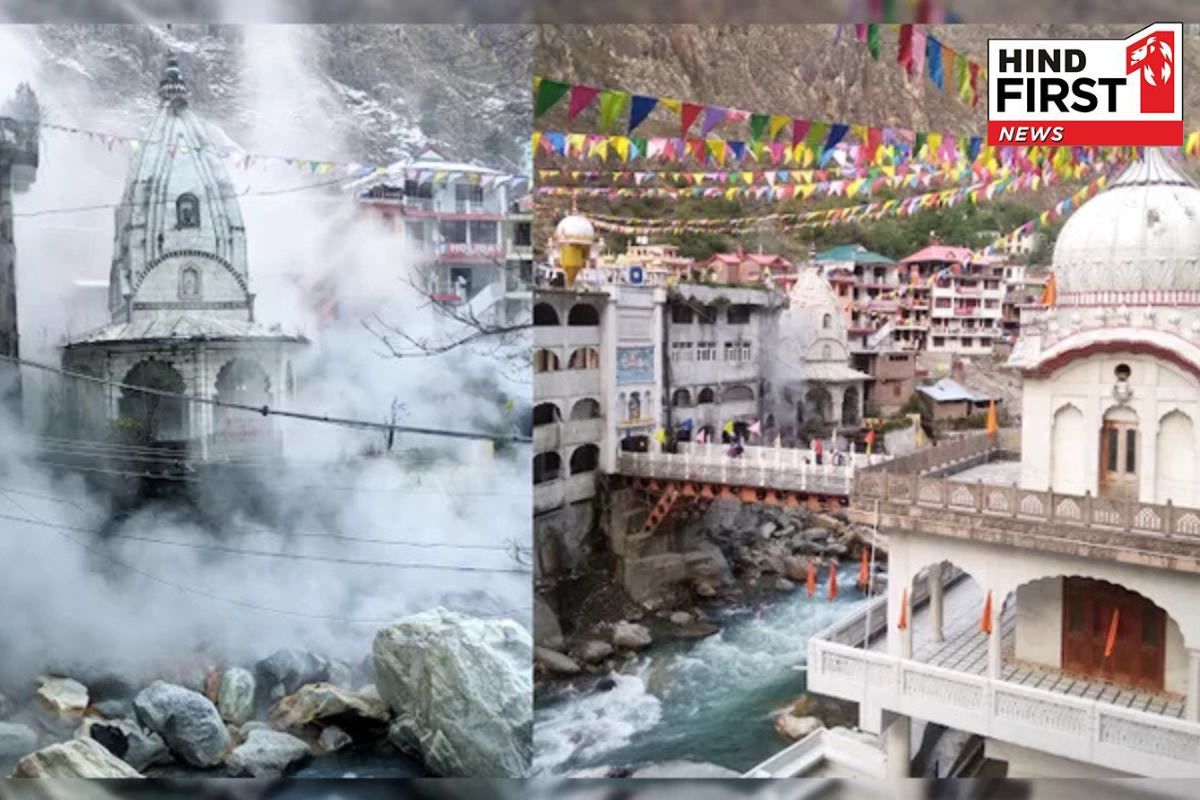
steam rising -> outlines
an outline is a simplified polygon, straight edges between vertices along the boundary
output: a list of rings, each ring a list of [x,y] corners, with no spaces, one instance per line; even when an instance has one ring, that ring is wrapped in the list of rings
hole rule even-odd
[[[38,464],[37,412],[63,383],[25,371],[27,422],[0,416],[0,514],[46,523],[0,520],[0,689],[53,664],[106,662],[145,673],[160,672],[202,650],[213,660],[232,662],[256,659],[281,646],[302,647],[358,662],[383,621],[439,603],[482,614],[504,614],[528,623],[529,575],[348,564],[357,561],[520,570],[507,545],[529,545],[529,459],[524,447],[489,460],[478,443],[398,435],[391,456],[348,460],[366,447],[385,448],[384,434],[292,420],[282,423],[291,468],[283,475],[260,469],[258,480],[226,473],[192,486],[196,509],[158,502],[111,522],[118,501],[81,480]],[[299,329],[313,341],[296,370],[296,410],[386,422],[398,402],[403,424],[466,430],[510,424],[500,396],[527,403],[530,385],[508,383],[492,352],[460,349],[436,358],[393,360],[353,316],[332,327],[321,327],[300,285],[334,274],[344,309],[362,308],[416,336],[435,335],[445,324],[407,281],[412,256],[343,193],[316,189],[242,198],[257,321]],[[22,355],[57,364],[62,338],[107,321],[104,289],[75,287],[77,280],[106,280],[112,253],[113,209],[26,217],[32,211],[116,203],[120,196],[129,151],[76,136],[44,132],[38,181],[14,200]],[[248,27],[241,31],[239,102],[253,109],[254,126],[237,144],[249,151],[353,161],[336,134],[327,87],[310,70],[312,41],[306,28]],[[38,28],[0,28],[0,98],[10,96],[20,80],[32,84],[48,120],[93,129],[112,116],[76,80],[61,80],[38,43]],[[332,178],[259,162],[246,171],[229,167],[237,191],[259,192],[328,181]],[[225,108],[197,105],[196,111],[213,127],[223,126]],[[142,106],[113,131],[131,132],[146,123],[143,97]],[[270,558],[212,551],[214,546],[302,557]],[[268,509],[268,522],[237,510],[251,504]],[[478,391],[479,381],[494,388],[492,397]]]

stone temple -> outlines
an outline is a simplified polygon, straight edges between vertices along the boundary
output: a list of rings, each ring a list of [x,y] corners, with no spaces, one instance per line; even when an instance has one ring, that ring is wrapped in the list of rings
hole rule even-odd
[[[189,105],[189,92],[176,60],[170,56],[159,87],[160,107],[131,162],[121,201],[115,213],[115,239],[108,293],[109,325],[69,339],[62,352],[64,369],[103,380],[69,379],[67,409],[80,436],[184,449],[193,460],[219,460],[246,452],[278,452],[282,444],[272,417],[169,396],[175,394],[257,406],[286,406],[295,389],[293,361],[308,343],[302,335],[257,322],[247,260],[246,229],[234,188],[205,125]],[[160,393],[142,393],[131,387],[146,387]]]

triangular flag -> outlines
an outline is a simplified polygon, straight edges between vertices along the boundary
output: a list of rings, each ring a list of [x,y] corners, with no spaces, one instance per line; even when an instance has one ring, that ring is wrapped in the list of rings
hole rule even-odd
[[[907,586],[902,589],[902,594],[899,617],[897,623],[897,629],[902,631],[908,629],[908,620],[907,616],[908,608]]]
[[[629,127],[628,129],[630,133],[643,122],[658,104],[658,98],[650,96],[634,95],[631,102]]]
[[[570,90],[568,117],[568,122],[573,121],[577,115],[583,111],[597,96],[600,90],[596,88],[582,85],[573,85]]]
[[[750,141],[758,143],[762,138],[763,133],[767,126],[769,119],[768,115],[755,113],[751,115],[750,122]]]
[[[558,102],[570,90],[570,84],[543,78],[538,80],[535,91],[534,118],[541,116]]]
[[[787,125],[790,119],[787,115],[773,115],[769,117],[768,134],[768,138],[773,140],[777,138],[782,129]]]
[[[980,628],[982,632],[987,635],[991,635],[993,628],[993,622],[992,593],[989,589],[986,596]]]
[[[611,132],[615,127],[617,121],[630,97],[625,91],[608,89],[600,92],[600,109],[599,126],[601,131],[605,133]]]
[[[880,55],[880,50],[879,27],[875,24],[868,24],[867,41],[869,51],[873,59],[878,60]]]
[[[707,106],[704,111],[704,116],[701,125],[700,137],[704,138],[718,125],[725,120],[728,113],[728,109],[716,106]]]
[[[704,107],[702,106],[690,103],[683,103],[680,111],[681,129],[681,137],[687,137],[688,131]]]

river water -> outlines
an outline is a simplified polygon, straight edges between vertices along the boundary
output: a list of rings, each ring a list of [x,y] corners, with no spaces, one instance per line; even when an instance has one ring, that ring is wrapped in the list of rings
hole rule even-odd
[[[605,766],[631,769],[674,761],[709,763],[744,773],[788,744],[773,728],[773,715],[805,693],[805,675],[793,668],[806,662],[807,639],[866,600],[854,586],[859,567],[850,562],[839,570],[839,598],[828,601],[823,575],[816,595],[810,599],[801,587],[760,609],[736,605],[720,612],[721,633],[705,639],[656,645],[640,659],[635,674],[611,675],[617,686],[606,692],[565,688],[541,697],[535,711],[534,774],[560,774],[584,768]]]

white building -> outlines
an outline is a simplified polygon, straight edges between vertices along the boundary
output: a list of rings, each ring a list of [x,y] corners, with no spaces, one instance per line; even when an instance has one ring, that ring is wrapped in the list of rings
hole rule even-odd
[[[67,405],[83,435],[104,439],[116,432],[139,441],[187,447],[192,458],[207,459],[246,451],[277,450],[280,444],[272,419],[111,385],[116,383],[257,406],[279,404],[294,393],[292,356],[307,343],[303,336],[257,322],[246,254],[246,232],[235,192],[201,119],[189,108],[187,87],[174,60],[170,59],[160,86],[161,109],[142,138],[144,145],[133,158],[115,221],[115,243],[108,292],[109,324],[69,339],[63,351],[64,368],[107,381],[110,385],[73,380]]]
[[[850,515],[888,535],[887,596],[869,605],[875,616],[844,620],[809,641],[809,688],[859,703],[861,728],[884,734],[890,775],[907,776],[914,750],[913,723],[932,722],[984,738],[988,757],[1006,764],[1009,777],[1200,776],[1200,489],[1200,345],[1200,189],[1153,149],[1068,219],[1054,249],[1059,304],[1033,317],[1012,353],[1011,363],[1024,373],[1021,431],[963,440],[857,474]],[[1002,451],[1019,449],[1019,461],[997,460]],[[960,471],[990,457],[978,473]]]

